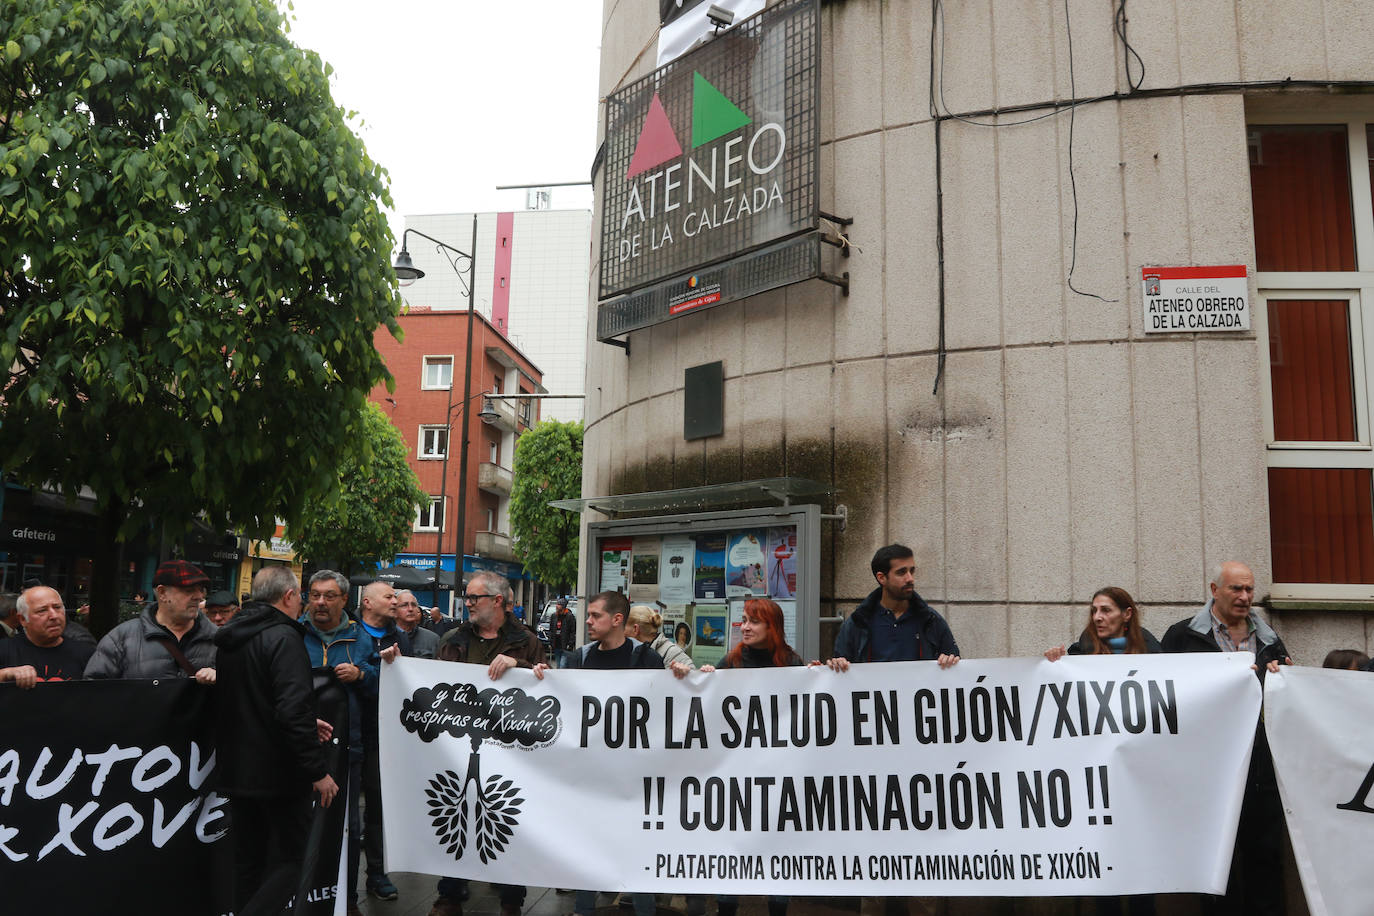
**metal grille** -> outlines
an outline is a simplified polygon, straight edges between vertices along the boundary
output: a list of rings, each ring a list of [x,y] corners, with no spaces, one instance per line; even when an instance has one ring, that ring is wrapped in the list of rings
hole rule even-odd
[[[664,281],[643,290],[602,303],[598,306],[597,340],[605,340],[630,331],[648,327],[681,315],[720,305],[818,276],[820,267],[820,243],[817,233],[811,232],[730,260],[713,268],[703,269],[690,277]],[[719,299],[697,306],[690,306],[696,292],[718,290]],[[689,307],[674,313],[675,304],[679,307],[686,303]],[[692,279],[697,281],[695,287],[688,286]]]
[[[819,162],[819,0],[785,0],[740,24],[608,98],[604,208],[602,213],[599,297],[603,300],[681,275],[817,227]],[[692,149],[694,74],[698,74],[743,112],[752,122]],[[683,155],[654,166],[628,180],[627,175],[656,93]],[[778,164],[758,175],[753,167],[770,164],[779,153],[779,131],[766,125],[778,125],[786,139]],[[743,157],[732,165],[735,184],[726,188],[726,155]],[[672,199],[665,199],[665,184],[680,181]]]

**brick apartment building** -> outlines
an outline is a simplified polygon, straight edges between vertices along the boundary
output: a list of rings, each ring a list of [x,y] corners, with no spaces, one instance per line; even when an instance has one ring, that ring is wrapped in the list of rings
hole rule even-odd
[[[414,307],[399,319],[405,336],[400,343],[383,330],[376,335],[375,344],[396,380],[394,393],[379,385],[369,394],[399,428],[407,445],[410,464],[432,502],[417,513],[410,541],[394,560],[423,569],[433,569],[437,552],[441,570],[455,570],[461,547],[463,573],[490,569],[510,578],[517,602],[532,610],[544,592],[517,561],[511,545],[509,513],[514,448],[519,435],[539,421],[539,400],[496,400],[489,403],[500,418],[487,421],[478,416],[486,404],[483,394],[543,393],[542,372],[480,312],[472,314],[470,397],[465,405],[463,371],[467,355],[468,312],[432,311]],[[461,447],[464,430],[469,443],[467,476],[462,480]],[[463,531],[458,533],[458,499],[465,500]],[[439,591],[439,606],[449,609],[452,593]],[[432,603],[432,596],[420,595],[422,605]],[[451,409],[451,430],[444,416]]]

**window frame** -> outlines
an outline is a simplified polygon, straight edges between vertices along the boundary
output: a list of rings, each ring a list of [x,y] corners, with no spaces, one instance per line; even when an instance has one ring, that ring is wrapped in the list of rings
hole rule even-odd
[[[422,366],[420,382],[420,390],[450,390],[453,384],[454,368],[457,362],[452,354],[430,354],[422,356]],[[441,361],[447,361],[449,370],[447,383],[435,385],[428,382],[429,371],[430,365],[439,365]]]
[[[414,522],[413,531],[423,533],[437,533],[440,529],[440,523],[443,519],[443,511],[442,502],[439,496],[429,495],[429,512],[431,525],[423,525],[425,513],[424,506],[417,507]]]
[[[1345,468],[1374,470],[1374,437],[1371,433],[1370,404],[1374,399],[1374,302],[1374,195],[1371,191],[1368,128],[1374,124],[1374,107],[1367,101],[1343,100],[1331,106],[1312,107],[1309,99],[1301,109],[1283,103],[1246,108],[1247,137],[1250,126],[1343,124],[1346,132],[1357,269],[1353,271],[1255,271],[1254,279],[1256,294],[1252,325],[1261,349],[1260,379],[1266,474],[1266,502],[1269,468]],[[1274,414],[1268,312],[1269,301],[1288,299],[1347,299],[1349,306],[1352,381],[1355,400],[1356,442],[1279,441],[1274,438]],[[1270,597],[1281,600],[1374,600],[1374,584],[1282,582],[1276,580],[1271,584]],[[1271,516],[1269,534],[1271,546],[1273,536]]]
[[[448,457],[448,451],[450,437],[449,432],[449,427],[441,424],[423,424],[419,426],[416,452],[417,460],[443,460]],[[425,450],[426,444],[426,433],[444,432],[444,446],[442,451],[431,452]]]

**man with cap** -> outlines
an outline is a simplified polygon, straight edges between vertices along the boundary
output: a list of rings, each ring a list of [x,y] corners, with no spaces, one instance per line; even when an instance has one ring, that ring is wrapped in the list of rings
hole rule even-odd
[[[207,596],[205,603],[205,615],[216,627],[221,627],[228,623],[239,610],[239,603],[231,592],[224,590],[219,590]]]
[[[54,589],[39,585],[26,588],[19,596],[16,603],[22,622],[22,636],[0,641],[0,682],[14,682],[19,688],[30,689],[41,681],[72,680],[80,678],[93,649],[92,644],[66,638],[67,618],[62,596]]]
[[[210,579],[201,569],[184,560],[168,560],[159,566],[153,578],[155,601],[144,608],[138,617],[118,625],[101,639],[84,672],[87,679],[193,677],[202,684],[214,684],[216,648],[213,641],[217,627],[199,613]]]

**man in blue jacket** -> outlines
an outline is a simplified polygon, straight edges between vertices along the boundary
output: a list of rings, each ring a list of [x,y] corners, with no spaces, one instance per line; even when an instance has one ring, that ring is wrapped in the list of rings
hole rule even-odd
[[[901,544],[892,544],[878,549],[871,562],[871,569],[878,585],[843,623],[835,641],[833,656],[827,664],[836,671],[848,670],[849,663],[936,660],[942,668],[950,668],[959,661],[959,648],[946,621],[920,597],[914,588],[915,566],[913,550]]]
[[[350,916],[357,911],[357,878],[362,824],[359,804],[364,758],[363,720],[369,697],[375,698],[378,690],[378,671],[373,640],[367,630],[344,613],[348,597],[348,580],[336,571],[321,569],[310,577],[308,589],[308,612],[305,625],[305,643],[313,668],[330,668],[347,693],[349,709],[348,742],[349,775],[347,789],[349,802],[348,871],[346,898]]]

